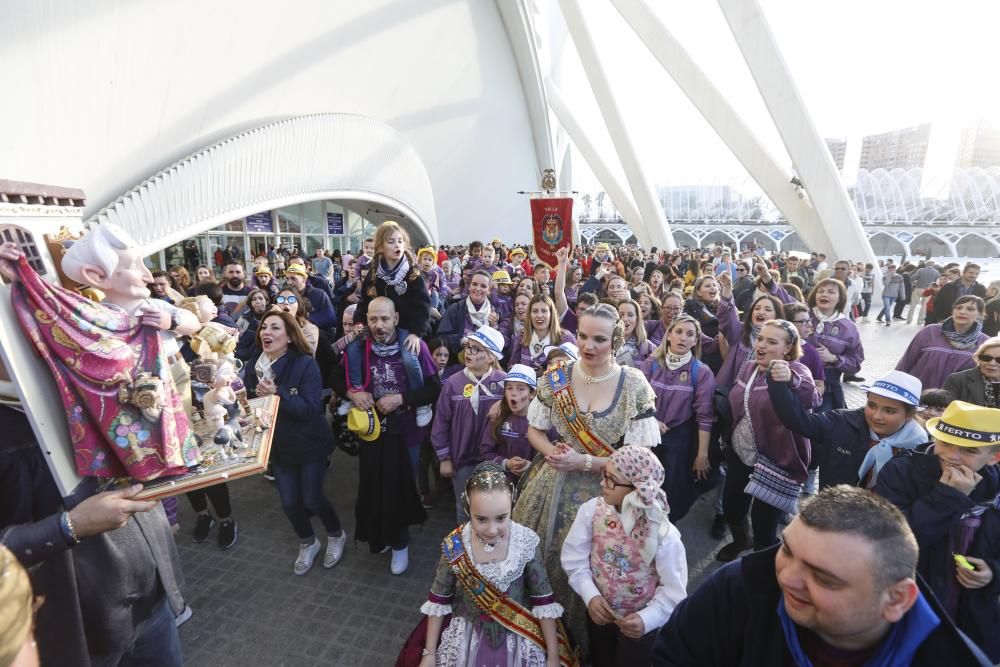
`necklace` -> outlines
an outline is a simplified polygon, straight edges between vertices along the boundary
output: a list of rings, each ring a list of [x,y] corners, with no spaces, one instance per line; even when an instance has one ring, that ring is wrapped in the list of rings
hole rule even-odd
[[[617,370],[617,364],[613,361],[612,361],[610,370],[602,376],[590,376],[580,367],[581,375],[582,373],[584,379],[587,384],[594,384],[602,382],[610,378]]]
[[[501,536],[492,544],[487,542],[478,536],[478,534],[473,533],[476,540],[482,545],[484,553],[490,554],[502,543],[504,538]]]

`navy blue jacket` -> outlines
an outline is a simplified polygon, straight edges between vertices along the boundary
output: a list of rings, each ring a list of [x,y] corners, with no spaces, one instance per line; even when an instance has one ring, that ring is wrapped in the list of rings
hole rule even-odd
[[[451,351],[455,354],[459,349],[461,344],[461,340],[464,335],[466,317],[468,310],[464,299],[449,306],[445,311],[437,327],[436,335],[441,338]]]
[[[1000,472],[996,466],[986,466],[980,472],[982,479],[968,496],[940,482],[941,470],[938,458],[932,453],[894,459],[885,465],[877,478],[875,491],[898,506],[905,514],[917,538],[920,551],[918,570],[938,596],[943,598],[948,580],[956,577],[950,538],[962,515],[976,504],[992,500],[1000,491]],[[987,562],[994,575],[991,583],[980,589],[961,589],[955,621],[959,627],[981,646],[993,662],[1000,662],[1000,514],[999,510],[987,510],[969,548],[963,555],[981,558]]]
[[[278,465],[293,466],[325,460],[333,450],[332,431],[324,416],[323,383],[319,367],[313,357],[307,354],[302,354],[290,347],[287,353],[271,365],[280,399],[270,460]],[[244,381],[249,396],[255,396],[258,380],[254,367],[259,356],[259,352],[248,361]]]
[[[653,664],[657,666],[710,667],[715,666],[778,667],[793,664],[777,612],[778,602],[782,594],[776,579],[774,557],[780,544],[768,549],[750,554],[716,571],[689,596],[676,607],[666,625],[662,628],[655,648]],[[947,618],[936,599],[922,585],[921,589],[928,603],[941,620],[941,624],[923,642],[910,664],[915,666],[948,667],[983,666],[992,664]]]
[[[308,320],[321,329],[335,329],[338,323],[335,310],[329,296],[322,290],[307,284],[305,289],[304,296],[310,300],[313,309],[309,316]]]
[[[839,484],[857,486],[859,482],[858,471],[871,444],[869,429],[864,417],[864,408],[840,409],[817,413],[807,413],[786,382],[772,382],[768,377],[768,391],[775,412],[786,428],[810,439],[812,446],[812,459],[820,468],[820,482],[822,488]]]

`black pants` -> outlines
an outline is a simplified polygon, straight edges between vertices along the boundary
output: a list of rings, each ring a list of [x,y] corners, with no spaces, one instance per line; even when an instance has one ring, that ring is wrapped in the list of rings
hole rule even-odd
[[[596,625],[588,616],[587,627],[591,664],[597,667],[649,667],[652,663],[652,652],[659,632],[659,628],[649,632],[638,639],[631,639],[623,635],[616,625],[612,623],[604,626]]]
[[[723,497],[724,514],[728,523],[734,526],[743,525],[749,512],[753,536],[753,550],[761,550],[778,543],[777,528],[783,514],[781,510],[756,499],[745,493],[744,489],[749,481],[752,467],[745,465],[736,454],[730,446],[726,451],[728,469],[724,484]]]
[[[199,513],[207,511],[208,507],[208,501],[210,501],[214,510],[216,518],[227,518],[231,516],[232,512],[229,493],[227,483],[223,483],[192,491],[185,493],[193,509]]]

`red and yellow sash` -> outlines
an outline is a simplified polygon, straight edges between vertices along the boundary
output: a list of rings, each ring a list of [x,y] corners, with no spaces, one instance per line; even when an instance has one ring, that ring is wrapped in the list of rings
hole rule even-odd
[[[554,404],[566,426],[590,455],[601,457],[610,457],[614,450],[590,429],[589,419],[580,412],[566,365],[566,361],[546,371],[548,376],[553,395]]]
[[[463,526],[459,526],[444,539],[442,549],[451,566],[451,570],[466,592],[483,612],[506,629],[533,642],[545,651],[546,645],[540,622],[527,609],[500,590],[493,584],[484,578],[474,565],[464,547],[461,536]],[[560,665],[564,667],[580,667],[577,656],[570,646],[567,634],[561,620],[556,619]]]

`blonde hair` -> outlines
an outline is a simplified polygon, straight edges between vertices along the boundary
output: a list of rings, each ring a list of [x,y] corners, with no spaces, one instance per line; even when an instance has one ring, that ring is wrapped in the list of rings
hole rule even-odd
[[[539,294],[530,299],[526,313],[526,320],[522,340],[522,345],[527,347],[531,342],[531,337],[534,329],[530,322],[532,307],[537,303],[544,303],[549,310],[550,318],[548,333],[551,343],[557,345],[562,336],[562,331],[559,325],[559,320],[554,302],[547,295]]]
[[[644,320],[641,312],[641,308],[637,301],[632,299],[625,299],[618,302],[618,308],[624,305],[630,306],[634,309],[636,317],[636,323],[634,333],[639,346],[643,345],[647,339],[645,328]],[[619,316],[621,317],[620,311]]]
[[[660,344],[652,354],[661,364],[665,365],[667,356],[669,352],[669,334],[676,326],[686,324],[691,324],[695,327],[696,342],[692,352],[694,357],[700,361],[702,341],[701,343],[702,331],[699,321],[690,315],[682,313],[673,319],[670,324],[665,330],[663,339]]]

